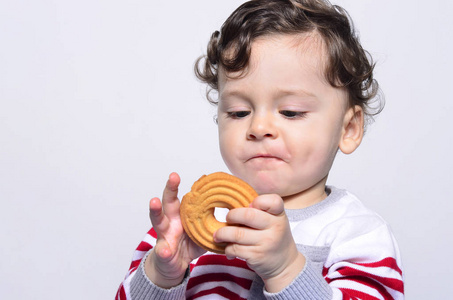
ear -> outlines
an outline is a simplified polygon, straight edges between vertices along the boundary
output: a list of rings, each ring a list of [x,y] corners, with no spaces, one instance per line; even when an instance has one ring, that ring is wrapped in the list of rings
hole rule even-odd
[[[342,135],[339,143],[339,147],[342,152],[346,154],[350,154],[356,150],[360,144],[362,140],[364,132],[364,115],[363,110],[360,106],[356,105],[356,106],[349,108],[345,115],[343,122]]]

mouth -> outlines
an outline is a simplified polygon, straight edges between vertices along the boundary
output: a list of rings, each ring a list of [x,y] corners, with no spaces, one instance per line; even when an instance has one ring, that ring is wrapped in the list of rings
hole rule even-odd
[[[246,160],[246,162],[254,160],[270,160],[268,161],[275,160],[281,161],[283,160],[279,157],[273,155],[267,154],[256,154],[258,155],[254,155]]]

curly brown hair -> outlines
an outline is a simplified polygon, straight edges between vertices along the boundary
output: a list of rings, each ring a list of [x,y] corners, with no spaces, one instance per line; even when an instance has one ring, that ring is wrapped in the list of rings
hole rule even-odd
[[[328,57],[325,69],[325,78],[333,87],[344,88],[348,91],[350,108],[358,105],[362,108],[369,121],[383,109],[384,103],[383,98],[378,97],[379,85],[373,77],[374,63],[370,54],[362,48],[351,19],[346,11],[341,7],[322,0],[252,0],[243,4],[234,11],[223,24],[220,31],[215,31],[212,35],[208,44],[207,53],[196,60],[194,68],[197,78],[208,84],[207,98],[210,103],[217,104],[217,100],[211,98],[211,91],[218,91],[218,73],[220,68],[229,73],[246,70],[250,59],[252,44],[257,38],[267,36],[279,34],[297,34],[317,32],[324,41]]]

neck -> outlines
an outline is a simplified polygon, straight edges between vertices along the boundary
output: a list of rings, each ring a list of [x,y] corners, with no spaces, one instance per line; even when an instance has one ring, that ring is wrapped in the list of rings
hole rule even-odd
[[[327,195],[325,191],[325,187],[327,180],[327,176],[313,186],[296,194],[291,195],[282,197],[284,201],[284,209],[302,209],[313,205],[320,202],[325,199]]]

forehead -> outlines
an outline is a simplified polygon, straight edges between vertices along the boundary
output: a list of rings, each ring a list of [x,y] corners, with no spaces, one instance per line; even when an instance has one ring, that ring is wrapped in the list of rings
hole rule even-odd
[[[287,35],[274,35],[262,37],[253,41],[251,49],[251,54],[247,68],[240,72],[226,73],[221,67],[219,71],[219,90],[220,94],[226,90],[235,89],[252,84],[263,84],[264,90],[272,87],[284,89],[289,88],[294,88],[310,90],[322,92],[323,89],[332,88],[326,79],[324,74],[327,58],[327,53],[324,41],[320,35],[314,31],[310,33]]]

